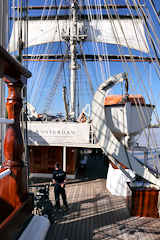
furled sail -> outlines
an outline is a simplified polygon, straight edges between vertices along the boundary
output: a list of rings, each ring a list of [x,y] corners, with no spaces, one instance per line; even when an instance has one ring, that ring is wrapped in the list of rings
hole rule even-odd
[[[85,34],[87,35],[86,41],[92,41],[113,44],[118,44],[124,46],[128,48],[132,48],[144,52],[148,52],[148,47],[146,39],[143,25],[143,21],[140,19],[111,19],[113,20],[107,19],[103,19],[99,20],[93,19],[91,20],[86,20],[82,22],[80,21],[76,24],[78,25],[77,29],[78,33]],[[52,42],[64,41],[70,32],[71,20],[67,20],[63,19],[64,20],[30,20],[28,24],[28,46],[32,46],[45,43]],[[13,29],[10,41],[9,48],[10,52],[13,52],[17,50],[18,34],[18,21],[14,21]],[[23,26],[25,23],[23,20]]]

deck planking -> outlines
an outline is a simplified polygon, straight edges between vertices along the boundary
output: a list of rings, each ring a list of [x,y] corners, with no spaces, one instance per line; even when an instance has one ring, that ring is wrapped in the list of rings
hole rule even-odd
[[[95,179],[97,180],[86,181],[69,184],[67,184],[66,188],[67,196],[69,204],[70,209],[65,213],[58,213],[56,216],[56,221],[51,226],[46,237],[46,240],[92,240],[103,240],[105,239],[110,240],[114,239],[115,240],[156,240],[160,239],[160,222],[158,218],[131,217],[126,206],[126,201],[124,197],[119,197],[111,195],[107,190],[105,186],[105,179]],[[53,189],[51,189],[50,194],[50,199],[54,202]]]

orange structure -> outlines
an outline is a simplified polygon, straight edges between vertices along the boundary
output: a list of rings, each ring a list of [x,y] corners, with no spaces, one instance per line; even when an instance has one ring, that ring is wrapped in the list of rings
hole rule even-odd
[[[104,104],[105,106],[109,105],[122,104],[126,102],[126,100],[132,103],[132,104],[143,105],[145,104],[145,101],[143,96],[139,94],[135,95],[126,95],[128,96],[122,95],[108,95],[105,99]]]
[[[159,190],[152,188],[133,188],[129,191],[131,191],[131,193],[127,198],[127,204],[131,215],[134,216],[147,217],[158,218],[159,216],[158,206],[158,202]]]

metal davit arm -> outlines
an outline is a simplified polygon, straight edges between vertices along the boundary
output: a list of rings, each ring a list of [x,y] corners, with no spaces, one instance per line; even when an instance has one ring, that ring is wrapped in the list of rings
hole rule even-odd
[[[97,140],[97,144],[100,146],[103,151],[109,158],[114,164],[119,166],[119,163],[121,163],[125,166],[133,171],[138,175],[142,177],[148,181],[160,187],[160,178],[153,174],[146,166],[142,164],[133,157],[130,153],[126,151],[126,147],[114,136],[110,128],[108,127],[105,114],[104,107],[104,101],[106,94],[106,90],[113,86],[115,84],[119,82],[125,78],[125,74],[119,74],[110,78],[106,81],[100,85],[94,96],[94,98],[92,104],[92,123],[95,134]],[[123,172],[125,172],[125,169],[123,169]],[[128,175],[127,172],[126,175]]]

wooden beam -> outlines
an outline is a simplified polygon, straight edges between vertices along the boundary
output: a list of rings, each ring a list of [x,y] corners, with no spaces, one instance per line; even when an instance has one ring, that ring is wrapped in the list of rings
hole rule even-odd
[[[160,58],[150,57],[142,57],[134,55],[133,56],[127,55],[122,56],[118,55],[96,55],[86,54],[85,56],[85,60],[88,61],[108,61],[127,62],[151,62],[160,61]],[[51,55],[53,54],[47,55],[49,54],[43,54],[39,55],[23,55],[23,60],[26,61],[66,61],[70,60],[70,55],[66,55],[64,56],[61,54]],[[84,59],[84,55],[81,54],[77,54],[77,59]]]
[[[119,5],[107,4],[105,5],[79,5],[79,8],[82,9],[107,9],[105,8],[112,9],[136,9],[142,7],[144,7],[144,5],[140,5],[136,6],[132,5]],[[21,8],[24,10],[51,10],[53,9],[58,10],[59,8],[59,6],[55,5],[50,5],[52,6],[29,6],[26,8]],[[70,9],[70,6],[68,5],[64,5],[60,7],[60,9],[64,10],[66,9]],[[15,9],[19,9],[19,7],[15,7]]]
[[[23,17],[20,19],[25,21],[32,20],[66,20],[70,19],[70,15],[68,14],[62,14],[60,15],[53,15],[47,16],[49,15],[39,16],[41,15],[37,16],[29,16],[27,20],[25,19],[27,18]],[[113,14],[102,14],[102,19],[117,19],[117,15]],[[119,19],[133,19],[133,16],[129,15],[118,15]],[[86,14],[81,14],[79,18],[82,20],[90,20],[90,16],[89,16]],[[92,19],[97,19],[97,15],[95,14],[93,14],[92,17]],[[140,17],[138,15],[134,15],[134,19],[139,19]],[[19,19],[15,17],[14,20],[18,20]],[[13,18],[11,17],[10,19],[12,20]]]
[[[26,78],[27,78],[31,77],[31,72],[29,71],[23,66],[13,57],[1,46],[0,47],[0,77],[4,77],[2,76],[7,75],[11,78],[18,79],[22,76]]]

